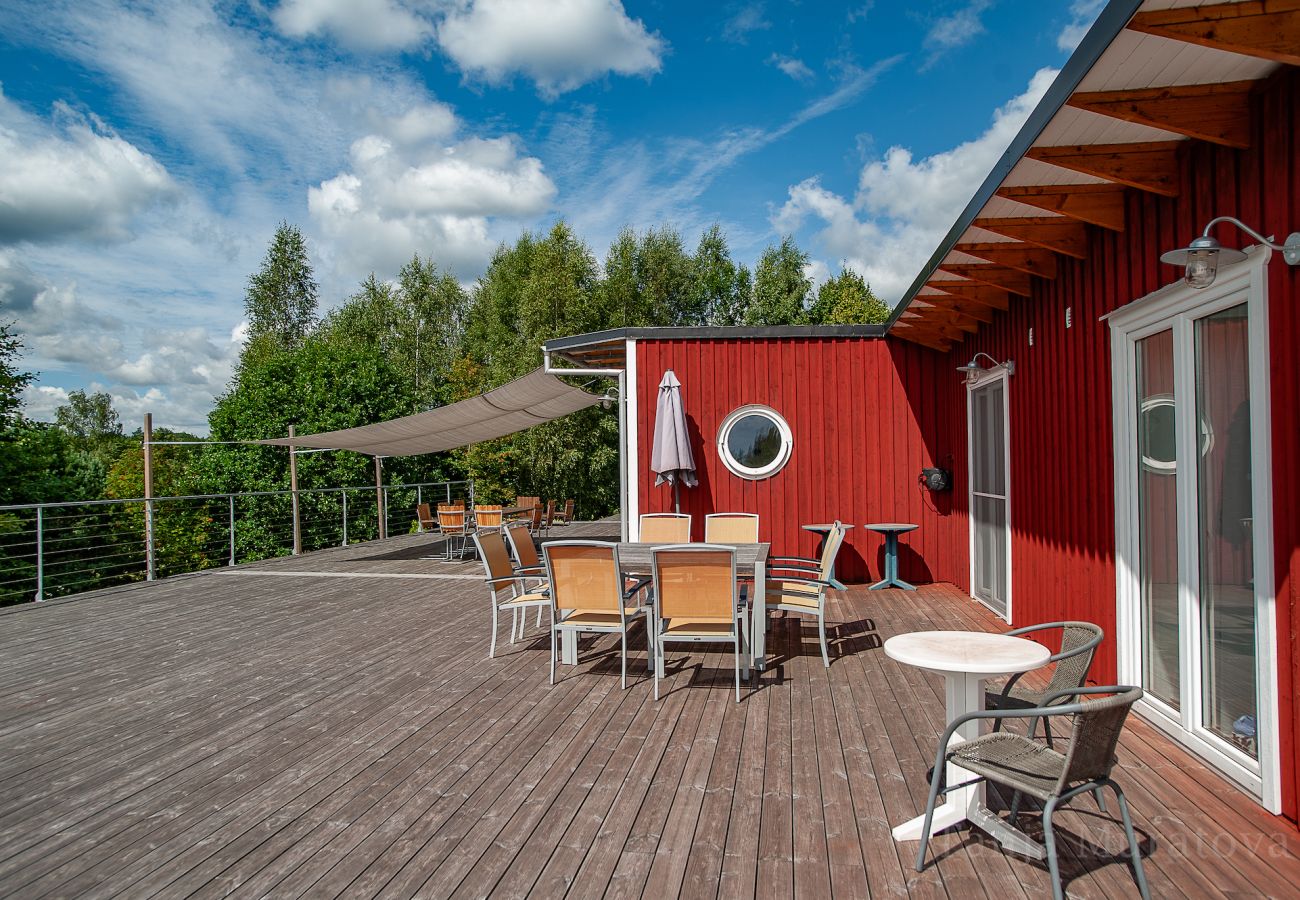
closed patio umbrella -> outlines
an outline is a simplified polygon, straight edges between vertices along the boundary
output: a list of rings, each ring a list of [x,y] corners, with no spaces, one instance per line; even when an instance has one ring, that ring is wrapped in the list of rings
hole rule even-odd
[[[682,483],[691,488],[697,485],[695,466],[689,440],[689,432],[681,396],[680,383],[672,370],[666,370],[660,382],[651,456],[651,468],[657,474],[656,485],[668,482],[673,486],[675,511],[680,512],[679,488]]]

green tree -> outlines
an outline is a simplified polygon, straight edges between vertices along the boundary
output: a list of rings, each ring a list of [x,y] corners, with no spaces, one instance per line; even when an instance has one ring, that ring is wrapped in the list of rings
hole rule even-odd
[[[297,227],[282,221],[274,235],[260,269],[250,277],[245,299],[245,311],[249,325],[249,335],[243,356],[256,356],[276,348],[292,348],[300,345],[315,327],[318,290],[312,271],[304,237]]]
[[[839,274],[825,281],[817,291],[816,299],[809,311],[808,320],[813,324],[877,324],[886,322],[891,314],[890,308],[876,296],[862,276],[844,266]]]
[[[767,247],[761,256],[755,272],[752,302],[746,311],[746,325],[771,325],[804,324],[808,320],[806,311],[812,283],[804,273],[810,257],[795,245],[792,237],[786,236],[778,247]]]
[[[724,234],[718,224],[714,224],[702,234],[695,253],[691,260],[694,299],[693,307],[703,321],[710,325],[721,326],[736,326],[744,322],[752,291],[748,268],[734,263]]]
[[[21,422],[22,394],[34,377],[33,373],[21,371],[17,365],[23,347],[22,338],[12,331],[12,323],[0,323],[0,440],[4,431]]]
[[[106,469],[110,467],[124,448],[122,425],[118,414],[112,405],[112,398],[109,393],[101,391],[89,395],[81,389],[70,392],[67,403],[56,408],[56,424],[68,434],[76,448],[98,457]]]

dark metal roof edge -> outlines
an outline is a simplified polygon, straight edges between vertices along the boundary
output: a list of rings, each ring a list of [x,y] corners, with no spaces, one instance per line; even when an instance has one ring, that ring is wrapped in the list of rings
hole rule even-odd
[[[706,340],[782,338],[820,338],[843,337],[876,338],[885,336],[887,326],[880,324],[868,325],[699,326],[673,327],[640,327],[612,329],[554,339],[542,344],[545,351],[555,352],[624,340],[660,340],[683,339]]]
[[[1142,0],[1110,0],[1009,146],[965,208],[941,243],[897,305],[886,325],[887,329],[892,327],[993,195],[1011,170],[1020,160],[1110,45],[1141,6]]]

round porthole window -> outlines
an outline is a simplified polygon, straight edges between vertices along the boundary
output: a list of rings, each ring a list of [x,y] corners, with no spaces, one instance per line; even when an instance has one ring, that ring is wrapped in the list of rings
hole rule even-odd
[[[720,426],[717,441],[720,455],[727,468],[738,477],[754,480],[769,477],[782,469],[790,458],[792,446],[791,430],[785,420],[773,409],[760,405],[746,405],[731,412]]]

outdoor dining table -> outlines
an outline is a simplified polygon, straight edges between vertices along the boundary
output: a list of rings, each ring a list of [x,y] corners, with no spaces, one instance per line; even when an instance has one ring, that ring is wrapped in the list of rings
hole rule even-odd
[[[751,544],[730,544],[736,549],[736,571],[739,578],[752,577],[755,581],[752,596],[749,656],[752,662],[761,671],[765,662],[765,629],[767,621],[765,603],[766,565],[771,545],[767,543]],[[625,575],[649,577],[652,573],[652,552],[655,547],[670,546],[664,543],[620,542],[617,547],[619,565]],[[562,633],[561,662],[570,665],[577,664],[577,638],[575,632],[567,631]]]
[[[885,640],[884,649],[888,657],[903,663],[941,673],[945,676],[947,723],[965,714],[984,709],[985,679],[992,676],[1009,675],[1033,670],[1045,664],[1051,654],[1046,647],[1026,639],[1007,635],[959,631],[930,631],[898,635]],[[947,790],[944,805],[936,807],[931,827],[931,835],[967,820],[980,827],[1011,851],[1039,859],[1046,855],[1043,846],[993,814],[985,805],[985,782]],[[892,829],[895,841],[920,840],[924,819],[923,814]],[[959,728],[952,738],[952,744],[979,736],[983,722],[974,720]],[[946,784],[953,785],[972,780],[973,774],[950,763],[946,771]]]

